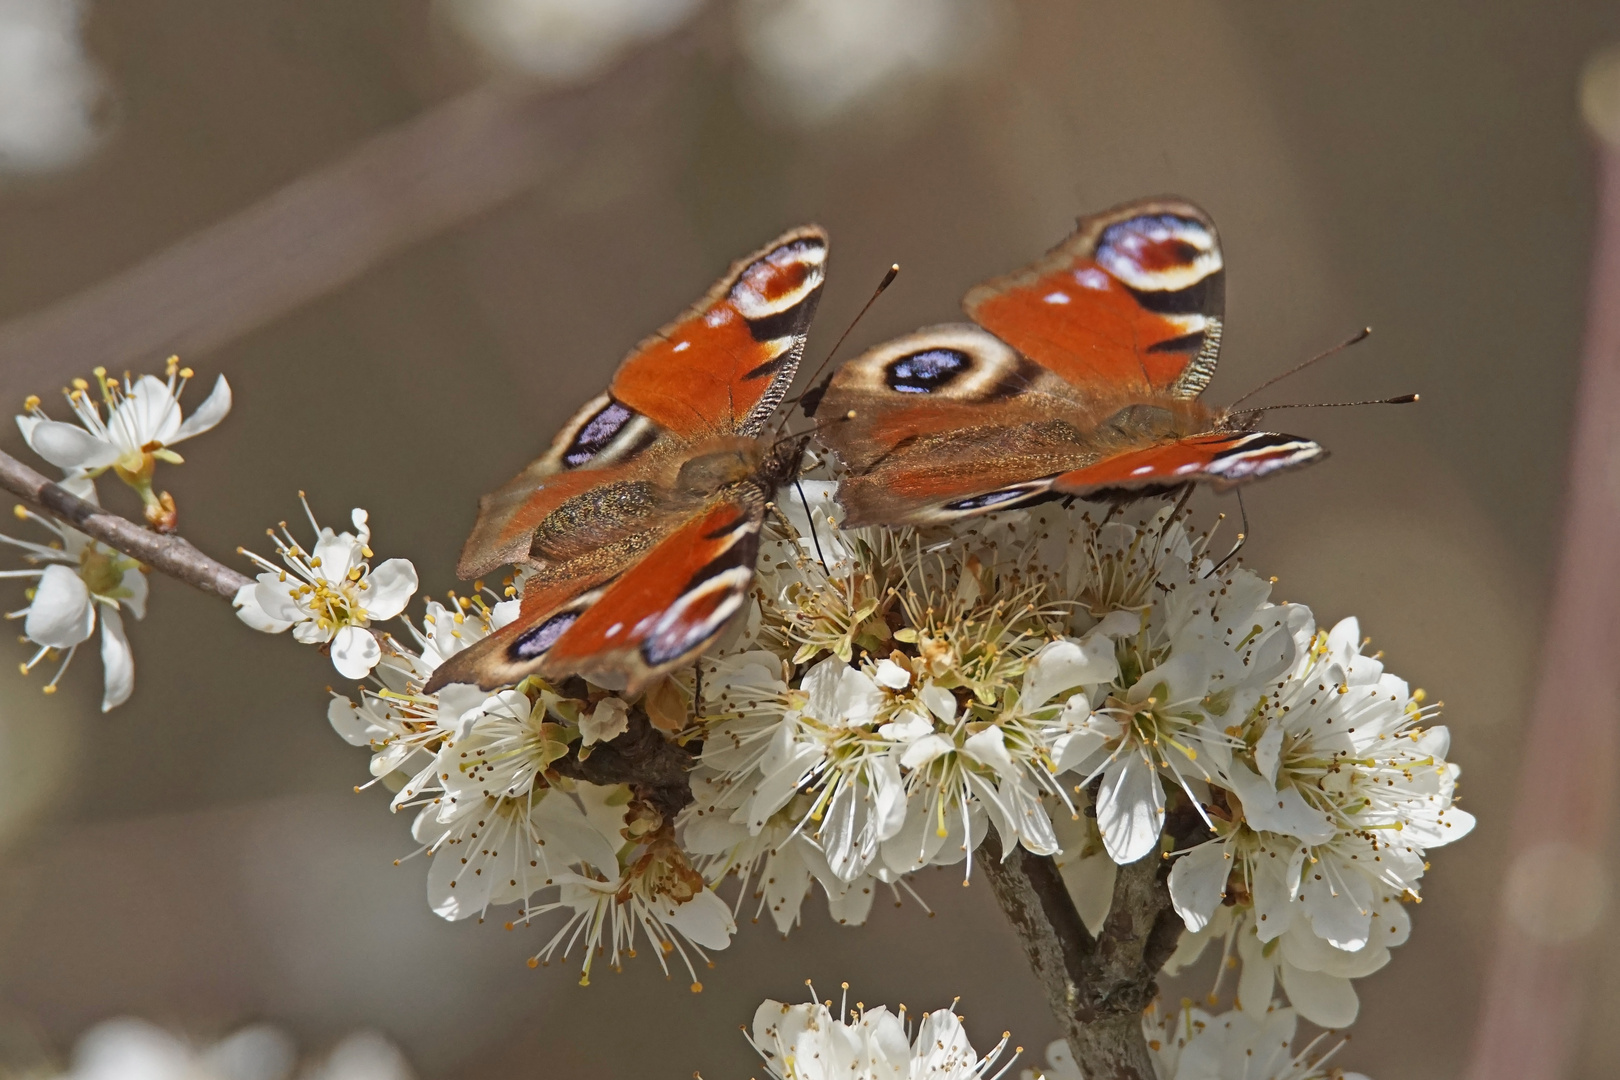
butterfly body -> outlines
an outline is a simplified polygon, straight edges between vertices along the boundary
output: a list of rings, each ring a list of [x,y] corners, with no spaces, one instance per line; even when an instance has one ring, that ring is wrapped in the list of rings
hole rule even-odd
[[[1213,225],[1200,209],[1176,200],[1147,200],[1084,219],[1068,240],[1029,268],[971,289],[963,304],[974,323],[931,327],[876,347],[839,369],[812,406],[824,436],[850,470],[838,493],[849,525],[941,522],[1049,498],[1068,496],[1118,501],[1160,493],[1197,481],[1223,487],[1322,458],[1326,451],[1310,440],[1253,430],[1258,414],[1212,410],[1198,398],[1215,371],[1223,325],[1224,269]]]
[[[457,567],[462,577],[475,577],[507,563],[530,567],[517,620],[442,664],[426,685],[430,692],[451,682],[473,682],[487,689],[516,681],[527,674],[619,676],[631,691],[690,660],[716,639],[742,604],[752,580],[759,530],[774,492],[796,469],[803,443],[766,441],[760,436],[792,380],[821,289],[827,238],[819,228],[793,230],[733,267],[698,304],[641,344],[623,361],[608,391],[584,405],[556,437],[549,452],[480,503],[479,517]]]

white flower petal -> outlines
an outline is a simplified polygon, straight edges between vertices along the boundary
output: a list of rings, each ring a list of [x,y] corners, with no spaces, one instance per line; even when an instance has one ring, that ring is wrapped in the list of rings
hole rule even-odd
[[[1188,931],[1196,933],[1207,925],[1226,894],[1227,883],[1232,869],[1232,861],[1226,844],[1218,841],[1205,843],[1176,858],[1168,879],[1168,887],[1175,910],[1182,918]]]
[[[181,442],[211,429],[224,419],[232,407],[232,392],[224,374],[219,374],[213,388],[208,397],[182,422],[172,438],[165,441],[170,444]]]
[[[675,905],[667,921],[687,938],[700,947],[713,950],[726,950],[737,929],[727,905],[709,889],[705,889],[684,903]]]
[[[1104,771],[1097,802],[1097,824],[1109,856],[1120,865],[1134,863],[1157,847],[1165,812],[1165,796],[1157,772],[1135,751],[1126,751]]]
[[[969,737],[964,743],[962,749],[965,755],[1004,776],[1017,774],[1017,767],[1006,747],[1003,733],[999,727],[991,726]]]
[[[617,697],[608,697],[599,701],[591,713],[581,717],[579,726],[582,738],[582,745],[588,746],[598,742],[609,742],[628,730],[628,705]]]
[[[365,678],[381,659],[381,647],[371,632],[353,625],[340,628],[332,642],[330,652],[333,664],[339,673],[348,678],[357,680]]]
[[[89,469],[105,467],[117,461],[121,455],[120,448],[112,443],[101,440],[76,425],[47,420],[36,422],[25,434],[30,447],[49,463],[63,469]]]
[[[957,713],[958,705],[955,697],[949,690],[930,682],[918,690],[918,698],[930,712],[942,722],[948,724],[954,722]]]
[[[385,620],[397,616],[405,609],[418,587],[417,573],[411,561],[401,558],[391,558],[377,567],[364,579],[370,588],[363,594],[367,617],[373,620]]]
[[[101,614],[102,631],[101,640],[101,656],[104,673],[104,694],[100,710],[105,713],[127,701],[134,689],[134,664],[132,651],[127,638],[119,611],[110,605],[104,605]]]
[[[35,589],[35,594],[24,623],[24,633],[33,642],[58,648],[68,648],[88,639],[95,627],[95,608],[87,586],[74,569],[60,564],[53,564],[45,568]]]
[[[1061,692],[1083,686],[1109,682],[1119,674],[1113,642],[1105,637],[1098,636],[1080,641],[1062,640],[1051,642],[1032,656],[1024,675],[1021,702],[1026,708],[1033,709],[1045,704]]]
[[[260,584],[251,583],[241,587],[237,592],[233,601],[239,619],[252,628],[267,633],[279,633],[288,629],[293,625],[291,620],[276,618],[270,615],[261,604],[259,598]]]
[[[1317,972],[1304,971],[1285,963],[1278,968],[1282,984],[1290,1002],[1301,1017],[1324,1028],[1344,1028],[1353,1023],[1359,1011],[1359,1002],[1351,980]]]
[[[910,670],[896,663],[892,659],[885,658],[878,661],[875,672],[875,678],[878,684],[893,690],[901,690],[910,685],[912,674]]]
[[[152,442],[167,444],[173,440],[181,425],[181,408],[165,381],[147,373],[136,381],[129,394],[115,409],[116,416],[109,418],[108,429],[115,432],[123,430],[130,439],[126,449],[135,449]]]

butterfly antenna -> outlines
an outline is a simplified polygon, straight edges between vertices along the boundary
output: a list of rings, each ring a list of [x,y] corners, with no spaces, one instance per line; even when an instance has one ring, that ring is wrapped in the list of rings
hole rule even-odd
[[[1373,399],[1357,401],[1329,403],[1297,403],[1273,405],[1247,411],[1245,415],[1254,416],[1266,412],[1284,409],[1349,407],[1375,405],[1400,405],[1420,402],[1420,394],[1413,393],[1382,399]]]
[[[1240,403],[1283,380],[1366,339],[1372,332],[1371,327],[1366,327],[1356,334],[1335,346],[1269,379],[1238,398],[1227,407],[1228,413]]]
[[[789,400],[781,422],[784,427],[794,406],[803,401],[828,366],[852,331],[882,294],[896,278],[900,270],[899,263],[893,263],[870,297],[848,325],[834,345],[812,374],[807,389]]]

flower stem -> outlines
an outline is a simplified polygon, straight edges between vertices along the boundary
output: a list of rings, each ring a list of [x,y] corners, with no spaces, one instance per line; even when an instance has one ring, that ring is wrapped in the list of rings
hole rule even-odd
[[[1168,863],[1156,852],[1118,870],[1110,912],[1100,935],[1093,937],[1082,922],[1054,861],[1017,847],[1005,860],[997,837],[992,832],[981,848],[986,876],[1002,910],[1023,945],[1031,967],[1044,986],[1049,1004],[1086,1080],[1154,1080],[1155,1073],[1142,1028],[1142,1014],[1156,995],[1155,975],[1173,951],[1182,926],[1170,905],[1167,885]]]
[[[205,592],[228,600],[233,599],[238,589],[252,579],[212,559],[178,536],[160,535],[75,496],[21,462],[0,451],[0,487],[19,497],[26,506],[72,527],[158,571],[182,581]]]

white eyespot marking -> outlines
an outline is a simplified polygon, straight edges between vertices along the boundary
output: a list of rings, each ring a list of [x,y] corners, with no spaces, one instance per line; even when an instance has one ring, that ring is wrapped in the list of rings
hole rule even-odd
[[[675,345],[672,351],[678,353],[688,350],[691,346],[689,341],[681,341]]]
[[[648,664],[655,666],[676,661],[707,644],[742,606],[753,577],[753,566],[737,566],[715,575],[682,596],[656,619],[642,645],[642,654]]]
[[[1174,292],[1189,288],[1222,269],[1223,264],[1214,232],[1199,221],[1169,213],[1140,215],[1112,225],[1104,230],[1099,238],[1095,259],[1098,264],[1128,286],[1139,291]]]
[[[1230,449],[1222,452],[1205,467],[1206,471],[1225,480],[1233,481],[1262,476],[1277,470],[1307,463],[1324,455],[1321,445],[1309,440],[1288,439],[1271,433],[1257,432],[1232,443]]]
[[[1059,291],[1054,291],[1043,297],[1044,302],[1048,304],[1061,305],[1066,305],[1070,303],[1072,299],[1066,293]]]
[[[1133,470],[1131,475],[1138,476],[1154,472],[1154,467],[1151,465],[1143,465]]]
[[[1106,291],[1110,286],[1110,278],[1104,272],[1093,267],[1086,267],[1075,272],[1073,276],[1080,286],[1094,291]]]
[[[803,302],[823,283],[827,249],[819,239],[801,238],[781,245],[753,263],[741,273],[729,295],[737,310],[748,320],[755,321],[786,313]]]
[[[616,622],[607,629],[604,636],[609,638],[617,636],[621,632],[623,628],[622,622]]]

